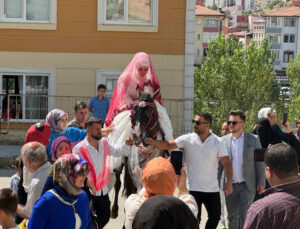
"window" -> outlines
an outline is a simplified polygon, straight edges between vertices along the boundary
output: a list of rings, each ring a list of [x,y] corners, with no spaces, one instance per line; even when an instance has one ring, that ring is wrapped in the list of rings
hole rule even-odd
[[[200,49],[197,49],[197,56],[200,56]]]
[[[201,37],[200,38],[200,34],[199,35],[198,33],[197,38],[199,41]]]
[[[98,0],[98,25],[120,25],[131,26],[133,25],[138,26],[157,26],[158,14],[158,0],[138,0],[140,1],[134,0]]]
[[[16,22],[18,23],[23,22],[29,23],[27,22],[38,23],[56,23],[56,0],[0,0],[0,4],[2,5],[0,15],[1,13],[1,22]]]
[[[289,34],[285,34],[284,37],[284,43],[289,43],[287,42],[292,43],[296,42],[295,41],[295,35],[293,34],[287,35]]]
[[[290,19],[290,27],[295,27],[295,19],[293,18],[294,19]]]
[[[111,99],[113,93],[117,80],[121,73],[121,71],[117,70],[97,70],[96,77],[96,85],[95,92],[97,91],[97,87],[99,84],[103,84],[107,87],[105,95],[108,99]]]
[[[272,49],[271,51],[273,56],[274,54],[275,60],[280,60],[280,50],[276,49]]]
[[[289,35],[284,35],[284,43],[290,42],[289,41]]]
[[[295,18],[284,18],[284,26],[287,27],[295,27]]]
[[[280,34],[270,34],[269,37],[269,41],[273,43],[271,44],[280,44]]]
[[[204,32],[203,41],[203,43],[207,43],[211,40],[215,39],[218,35],[218,32]]]
[[[267,20],[267,27],[274,28],[279,28],[281,27],[280,18],[274,17],[268,17]]]
[[[292,51],[284,51],[283,57],[283,61],[284,63],[288,63],[290,60],[294,59],[294,52]]]
[[[0,96],[1,103],[0,116],[3,119],[7,119],[8,115],[12,119],[24,121],[29,120],[29,121],[45,119],[48,111],[54,107],[54,99],[48,96],[54,94],[55,70],[23,69],[6,69],[0,68],[0,94],[3,96]],[[16,94],[16,96],[7,96],[10,94]],[[8,105],[9,107],[9,115],[8,112]]]
[[[219,17],[210,16],[206,16],[208,17],[205,17],[205,22],[204,27],[209,27],[218,28],[219,26]]]
[[[207,49],[209,48],[204,48],[203,51],[203,57],[206,57],[207,55]]]

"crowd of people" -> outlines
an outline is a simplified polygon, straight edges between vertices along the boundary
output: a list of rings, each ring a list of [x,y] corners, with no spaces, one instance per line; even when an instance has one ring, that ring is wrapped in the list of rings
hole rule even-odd
[[[126,200],[124,229],[177,228],[197,229],[200,225],[202,205],[206,208],[208,216],[205,228],[216,228],[220,222],[222,227],[232,229],[289,228],[300,228],[300,179],[299,175],[300,153],[300,119],[296,124],[296,135],[288,122],[281,126],[286,130],[282,131],[276,120],[276,111],[264,107],[259,113],[257,122],[251,134],[244,131],[246,116],[242,110],[234,110],[229,113],[228,118],[221,126],[222,137],[215,135],[211,128],[213,116],[206,112],[197,112],[193,119],[194,132],[182,135],[173,140],[172,131],[168,135],[169,121],[165,116],[166,112],[161,105],[161,95],[155,98],[159,113],[159,120],[168,136],[163,141],[149,137],[144,138],[146,143],[162,150],[182,149],[183,157],[181,172],[177,174],[171,161],[162,157],[157,157],[148,161],[140,174],[142,187],[137,194],[132,194]],[[137,97],[136,92],[137,85],[144,91],[149,89],[153,92],[159,89],[158,80],[149,56],[144,53],[138,53],[133,58],[118,80],[111,102],[105,96],[106,85],[99,85],[96,96],[92,98],[89,105],[82,101],[76,102],[74,108],[74,119],[68,122],[68,115],[63,110],[55,109],[49,112],[44,122],[33,125],[28,129],[19,157],[15,161],[16,174],[11,177],[10,188],[0,189],[0,224],[4,229],[13,228],[51,228],[78,229],[103,228],[108,224],[110,217],[109,183],[111,182],[112,160],[111,156],[116,157],[129,156],[133,143],[132,139],[125,137],[124,132],[118,131],[116,143],[106,138],[117,129],[119,122],[129,120],[130,112]],[[88,119],[88,111],[93,114]]]

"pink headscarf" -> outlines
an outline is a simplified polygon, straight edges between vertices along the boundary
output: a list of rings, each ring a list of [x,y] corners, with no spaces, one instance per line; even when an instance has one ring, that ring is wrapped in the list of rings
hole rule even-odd
[[[134,56],[123,72],[121,74],[117,81],[112,98],[110,104],[109,110],[105,122],[106,126],[110,126],[111,123],[116,115],[125,110],[131,109],[137,97],[136,88],[138,84],[143,93],[145,86],[151,86],[154,92],[160,88],[157,76],[156,74],[150,58],[147,53],[141,52],[134,55]],[[138,69],[144,66],[148,66],[148,71],[144,77],[140,77],[138,74]],[[161,93],[155,98],[161,105]]]
[[[52,160],[54,163],[57,159],[56,155],[56,151],[58,147],[61,142],[66,142],[70,147],[71,150],[72,148],[71,143],[69,139],[68,138],[64,136],[61,136],[57,138],[52,142],[51,148]]]

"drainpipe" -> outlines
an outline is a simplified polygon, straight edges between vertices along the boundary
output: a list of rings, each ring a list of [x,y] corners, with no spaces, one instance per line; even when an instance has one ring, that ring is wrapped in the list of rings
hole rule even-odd
[[[219,35],[221,35],[222,29],[222,23],[226,17],[225,12],[221,10],[223,9],[220,7],[219,8],[219,12],[224,14],[223,15],[223,16],[221,20],[220,19],[219,31]]]

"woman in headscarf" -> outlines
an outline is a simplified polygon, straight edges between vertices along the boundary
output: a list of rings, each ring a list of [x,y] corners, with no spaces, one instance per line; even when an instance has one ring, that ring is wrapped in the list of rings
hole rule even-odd
[[[133,229],[159,229],[163,228],[174,229],[195,229],[199,228],[197,219],[189,208],[184,202],[177,198],[172,196],[161,195],[157,195],[152,197],[145,201],[137,212],[134,218],[132,226]]]
[[[173,196],[175,189],[177,178],[174,169],[172,165],[168,160],[161,157],[157,157],[149,161],[145,166],[143,170],[142,178],[143,188],[138,194],[133,194],[129,196],[125,203],[125,229],[131,229],[133,220],[137,212],[143,203],[150,197],[158,195],[162,195]],[[181,175],[178,182],[179,194],[178,198],[186,204],[192,212],[196,219],[198,213],[198,209],[197,204],[194,198],[189,194],[186,188],[186,174],[183,168],[181,171]],[[153,214],[152,212],[148,212],[149,214]]]
[[[61,156],[65,154],[72,154],[71,145],[69,139],[63,136],[60,136],[54,140],[51,147],[52,161],[53,162],[54,162]],[[46,181],[41,195],[42,195],[52,188],[54,187],[54,182],[53,177],[49,175]]]
[[[53,142],[51,146],[52,161],[55,162],[57,158],[64,154],[70,154],[72,153],[72,149],[70,140],[66,137],[65,136],[61,136],[57,138],[53,141]]]
[[[279,143],[281,143],[281,141],[272,128],[268,119],[266,118],[259,118],[256,123],[256,125],[253,131],[252,132],[253,134],[258,135],[262,146],[262,148],[268,148],[270,144],[273,145]]]
[[[261,143],[261,145],[263,149],[267,149],[269,146],[277,144],[282,142],[281,141],[279,137],[278,137],[273,129],[270,124],[269,120],[266,118],[259,118],[256,123],[256,125],[252,133],[259,136],[259,139]],[[254,201],[255,201],[264,197],[264,193],[262,194],[256,194]],[[270,186],[267,180],[266,181],[266,188],[269,188]]]
[[[146,53],[141,52],[134,55],[134,56],[123,72],[121,74],[116,83],[111,101],[110,106],[105,122],[106,126],[110,126],[116,115],[117,115],[123,111],[132,109],[134,102],[137,98],[136,88],[138,84],[139,85],[141,92],[147,91],[151,94],[160,88],[156,74],[150,58]],[[161,104],[161,95],[159,94],[156,99],[157,102]]]
[[[105,124],[107,126],[113,126],[114,128],[113,132],[108,137],[108,143],[115,144],[123,143],[127,138],[131,136],[131,111],[137,97],[137,86],[139,86],[141,92],[154,94],[160,87],[159,82],[149,55],[143,52],[140,52],[135,54],[133,58],[119,77],[116,83],[110,105],[108,113],[106,117]],[[154,101],[158,112],[158,118],[159,124],[164,133],[165,140],[169,140],[173,139],[173,132],[172,125],[166,110],[162,105],[161,100],[161,95],[160,92]],[[129,163],[133,176],[135,185],[140,187],[141,173],[142,169],[139,164],[138,160],[135,156],[139,154],[139,148],[132,146],[131,153],[129,156]],[[112,158],[112,169],[120,167],[121,163],[121,158]]]
[[[91,229],[92,227],[89,205],[87,194],[80,189],[84,186],[84,182],[89,172],[88,167],[88,163],[80,157],[70,154],[64,154],[54,163],[51,169],[51,175],[54,181],[54,188],[45,193],[35,204],[28,224],[28,229],[44,229],[48,228],[50,229],[54,228],[59,229]]]
[[[64,136],[60,136],[53,141],[51,148],[52,158],[52,162],[54,162],[61,156],[65,154],[72,154],[71,144],[68,138]],[[42,195],[52,188],[53,188],[54,184],[54,179],[53,181],[52,173],[50,173],[45,183],[42,193]],[[90,188],[94,193],[95,187],[87,178],[87,182],[86,182],[83,190],[88,191],[88,188]]]
[[[160,89],[159,82],[150,58],[147,53],[141,52],[134,55],[134,56],[123,72],[121,74],[117,81],[110,104],[109,110],[105,122],[106,127],[111,125],[112,123],[115,128],[121,123],[125,124],[120,126],[126,127],[125,128],[124,132],[128,134],[122,138],[122,143],[128,136],[129,132],[128,128],[131,129],[131,123],[127,121],[130,119],[130,112],[133,107],[134,103],[137,98],[137,93],[136,89],[138,85],[141,92],[153,93],[159,89]],[[173,130],[167,113],[165,109],[161,104],[161,95],[160,92],[156,98],[155,97],[155,102],[159,115],[158,119],[162,128],[165,133],[166,138],[172,138]],[[117,141],[120,135],[119,134],[115,139]]]
[[[68,115],[63,110],[57,109],[53,109],[55,110],[52,110],[47,114],[46,121],[50,126],[51,131],[49,145],[48,143],[47,149],[48,155],[49,153],[50,158],[52,158],[51,147],[52,143],[57,137],[64,136],[68,138],[72,145],[73,146],[74,145],[85,138],[86,134],[86,130],[84,129],[80,129],[73,127],[66,127],[66,126],[68,122]]]

